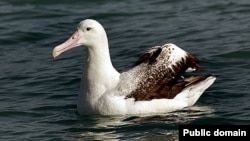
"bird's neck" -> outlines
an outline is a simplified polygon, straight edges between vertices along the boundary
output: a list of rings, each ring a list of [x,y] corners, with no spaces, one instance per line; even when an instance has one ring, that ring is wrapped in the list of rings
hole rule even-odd
[[[120,74],[116,71],[111,62],[109,51],[108,44],[102,44],[102,46],[96,47],[89,47],[88,50],[88,59],[86,63],[85,71],[83,75],[80,94],[79,97],[79,102],[83,102],[87,105],[82,105],[83,107],[92,109],[100,97],[107,91],[115,87],[119,80],[119,76]]]

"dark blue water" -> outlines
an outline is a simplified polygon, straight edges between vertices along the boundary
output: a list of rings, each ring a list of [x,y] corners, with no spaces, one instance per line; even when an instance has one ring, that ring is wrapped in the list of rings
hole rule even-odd
[[[250,45],[250,0],[222,0],[218,1],[200,0],[187,1],[183,0],[177,1],[167,0],[137,0],[121,1],[109,0],[105,1],[97,0],[82,1],[76,0],[0,0],[0,7],[0,127],[0,140],[79,140],[178,140],[178,125],[183,124],[250,124]],[[53,47],[66,40],[73,32],[80,21],[87,18],[92,18],[101,22],[106,29],[109,39],[111,56],[114,65],[118,70],[122,70],[135,61],[147,48],[169,42],[174,43],[201,59],[201,73],[212,73],[220,75],[214,84],[204,93],[195,106],[176,112],[153,116],[81,116],[76,113],[76,100],[80,85],[82,71],[86,57],[84,47],[75,48],[61,55],[58,59],[54,60],[51,55]]]

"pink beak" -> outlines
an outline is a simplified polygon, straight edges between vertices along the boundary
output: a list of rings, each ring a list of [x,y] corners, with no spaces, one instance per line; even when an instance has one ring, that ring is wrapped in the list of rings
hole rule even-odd
[[[55,47],[52,52],[53,57],[55,58],[61,54],[62,53],[75,47],[79,46],[78,42],[79,40],[79,35],[78,31],[75,31],[68,40],[67,40],[63,43]]]

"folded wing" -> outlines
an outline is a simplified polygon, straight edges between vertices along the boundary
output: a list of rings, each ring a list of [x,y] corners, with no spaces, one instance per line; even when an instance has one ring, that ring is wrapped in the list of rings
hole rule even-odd
[[[192,76],[184,79],[182,76],[185,71],[193,71],[201,69],[198,64],[199,60],[195,57],[173,44],[166,44],[162,46],[158,46],[151,48],[144,53],[127,71],[122,72],[120,78],[120,82],[117,86],[121,93],[126,98],[133,98],[137,101],[146,101],[154,99],[161,99],[163,98],[168,99],[172,99],[182,91],[188,87],[204,80],[211,75],[202,75]]]

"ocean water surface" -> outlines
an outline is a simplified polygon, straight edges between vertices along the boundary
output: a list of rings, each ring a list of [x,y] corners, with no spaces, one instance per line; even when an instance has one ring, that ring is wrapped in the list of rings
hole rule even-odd
[[[250,70],[250,0],[222,0],[218,1],[200,0],[187,1],[183,0],[177,1],[167,0],[134,0],[122,1],[108,0],[104,1],[98,0],[87,0],[83,1],[75,0],[0,0],[0,108],[0,140],[8,141],[21,140],[54,140],[58,141],[63,140],[178,140],[178,125],[183,124],[224,124],[235,125],[250,124]],[[174,43],[199,58],[201,63],[201,70],[197,73],[211,73],[220,75],[215,83],[205,92],[194,106],[178,111],[161,115],[133,116],[81,116],[77,114],[76,107],[77,95],[79,91],[81,77],[86,57],[86,47],[79,47],[71,50],[61,55],[56,59],[52,58],[51,52],[54,47],[67,39],[73,32],[80,21],[87,18],[95,19],[102,23],[108,35],[112,61],[117,70],[121,71],[134,62],[147,48],[166,43]]]

